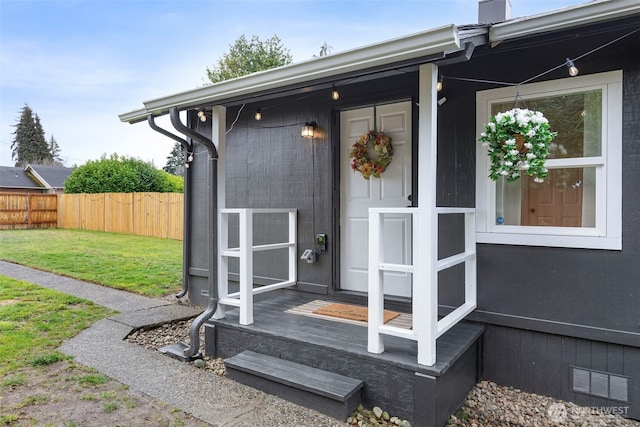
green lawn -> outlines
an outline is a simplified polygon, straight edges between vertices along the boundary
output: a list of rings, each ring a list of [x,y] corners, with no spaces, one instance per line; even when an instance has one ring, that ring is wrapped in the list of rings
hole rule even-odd
[[[0,230],[0,259],[91,282],[148,296],[163,296],[177,291],[181,288],[182,266],[182,241],[140,236],[79,230],[42,229],[38,230]]]
[[[0,379],[6,374],[24,366],[44,366],[66,358],[54,350],[66,339],[72,337],[95,321],[105,317],[114,312],[106,308],[96,305],[91,302],[21,281],[16,280],[0,275]],[[0,383],[0,388],[22,381],[20,376],[4,377]]]

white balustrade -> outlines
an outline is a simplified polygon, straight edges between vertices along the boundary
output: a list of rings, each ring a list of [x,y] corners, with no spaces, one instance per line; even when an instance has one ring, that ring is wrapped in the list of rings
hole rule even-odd
[[[225,318],[225,306],[232,306],[239,307],[239,324],[244,325],[253,324],[253,299],[254,295],[295,285],[297,281],[297,244],[296,240],[297,218],[295,209],[220,209],[219,221],[218,252],[219,256],[218,287],[219,298],[217,311],[214,315],[215,319]],[[268,251],[277,249],[288,249],[288,276],[287,280],[264,286],[253,288],[253,253],[259,251]],[[288,238],[286,242],[258,245],[253,245],[253,216],[262,214],[277,214],[288,215]],[[229,294],[228,284],[229,264],[229,258],[239,258],[239,292]],[[239,219],[238,225],[239,231],[239,247],[228,248],[229,234],[229,220],[231,215],[237,215]]]
[[[460,253],[438,260],[437,255],[438,235],[425,239],[417,239],[421,225],[420,214],[428,214],[416,208],[369,208],[369,291],[368,351],[377,354],[384,352],[383,334],[417,341],[418,347],[417,362],[422,365],[433,366],[436,362],[436,340],[475,309],[477,304],[476,274],[475,208],[435,208],[435,215],[464,214],[464,251]],[[412,273],[412,319],[413,325],[411,330],[385,325],[383,320],[384,302],[384,276],[385,271]],[[384,215],[396,215],[402,214],[413,217],[412,264],[396,264],[386,263],[382,237],[384,233]],[[462,263],[465,265],[465,302],[442,319],[438,320],[438,272],[451,268]],[[421,248],[423,253],[430,253],[437,259],[427,260],[421,258]],[[432,245],[426,251],[424,245]]]

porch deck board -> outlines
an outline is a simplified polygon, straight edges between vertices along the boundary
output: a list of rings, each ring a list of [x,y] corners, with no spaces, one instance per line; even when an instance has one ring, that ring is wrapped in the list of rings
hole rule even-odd
[[[238,309],[228,310],[224,319],[210,321],[211,323],[234,329],[242,330],[256,334],[263,334],[314,346],[330,348],[349,353],[358,357],[382,363],[388,363],[428,375],[441,376],[482,333],[484,328],[482,325],[469,322],[462,322],[455,326],[437,340],[437,363],[430,367],[417,364],[417,345],[416,341],[389,336],[384,336],[385,351],[381,354],[372,354],[367,351],[367,328],[364,322],[362,326],[285,312],[289,309],[313,301],[313,299],[293,293],[282,294],[254,303],[254,324],[245,326],[238,325]]]

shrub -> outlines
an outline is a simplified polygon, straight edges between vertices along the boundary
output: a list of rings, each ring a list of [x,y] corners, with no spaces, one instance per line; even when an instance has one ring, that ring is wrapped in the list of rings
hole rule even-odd
[[[103,155],[99,160],[89,161],[84,165],[76,168],[65,181],[64,189],[65,193],[98,193],[115,192],[119,193],[142,192],[182,192],[177,183],[170,181],[165,172],[154,168],[151,164],[138,159],[118,155],[114,153],[109,157]]]

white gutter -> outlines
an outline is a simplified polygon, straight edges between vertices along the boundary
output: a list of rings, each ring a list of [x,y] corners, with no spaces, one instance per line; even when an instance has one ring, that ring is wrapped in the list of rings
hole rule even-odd
[[[554,11],[515,19],[496,24],[491,27],[489,33],[489,41],[493,43],[536,34],[567,29],[574,27],[623,17],[640,13],[640,2],[636,0],[596,0],[588,3]]]
[[[184,92],[144,102],[146,108],[119,115],[120,121],[132,123],[145,120],[150,113],[155,116],[166,114],[173,107],[183,109],[200,105],[212,105],[232,98],[250,95],[265,90],[270,90],[336,76],[436,54],[460,48],[460,41],[457,27],[452,24],[411,35],[371,45],[253,74]]]

